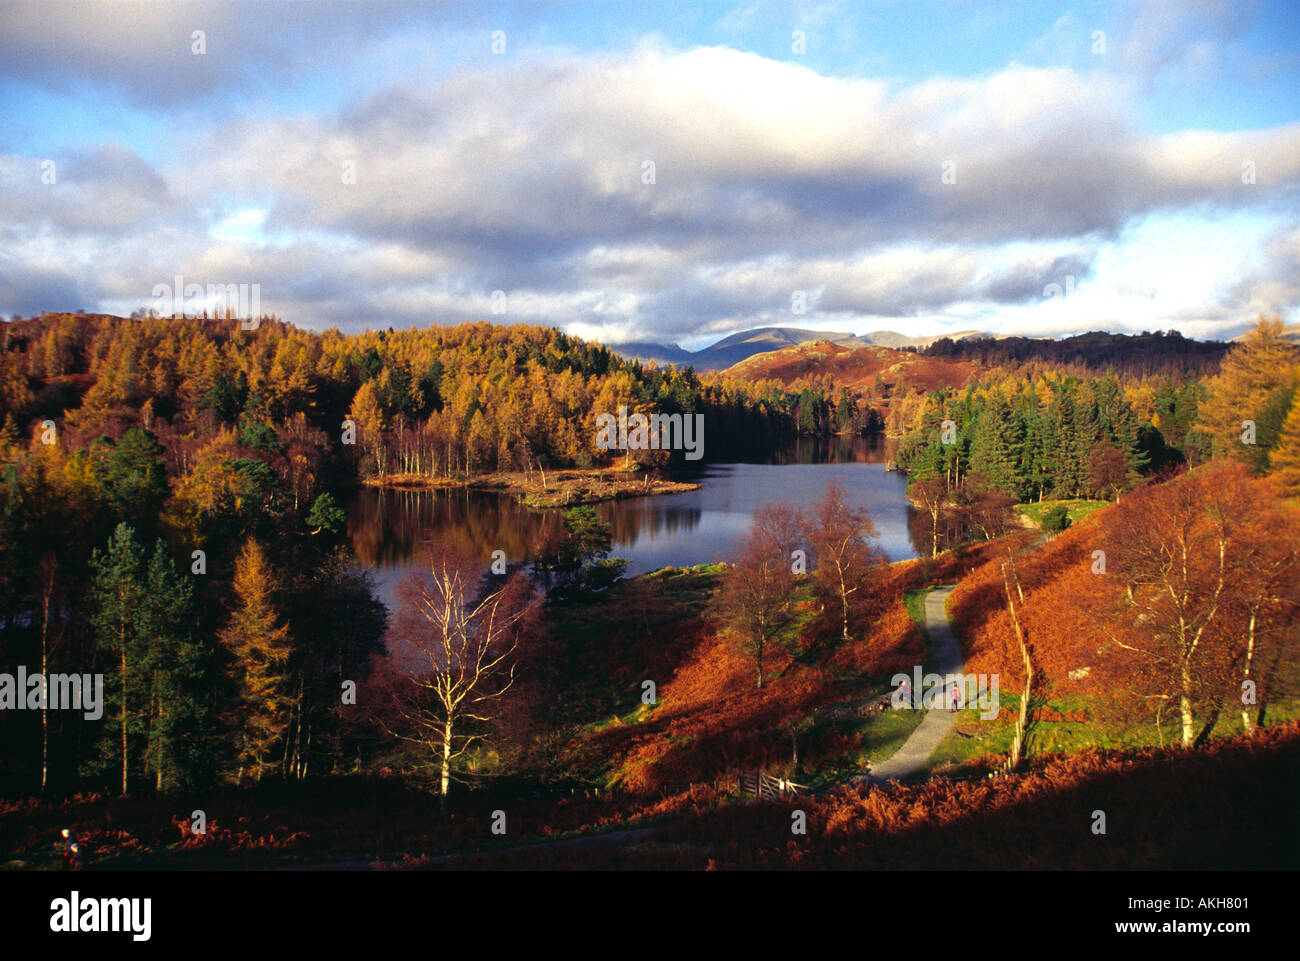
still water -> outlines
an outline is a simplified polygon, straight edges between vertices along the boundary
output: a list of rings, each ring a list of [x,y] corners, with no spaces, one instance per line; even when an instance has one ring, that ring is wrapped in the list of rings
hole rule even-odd
[[[713,464],[672,475],[676,479],[699,482],[700,489],[680,494],[633,498],[594,504],[597,514],[613,527],[613,556],[627,559],[629,573],[642,573],[670,565],[685,566],[727,559],[737,539],[746,533],[753,512],[768,501],[785,500],[809,507],[823,494],[828,483],[840,481],[855,503],[870,510],[879,535],[878,544],[892,561],[918,556],[909,533],[910,508],[905,498],[906,478],[902,473],[885,471],[886,448],[866,438],[843,439],[826,444],[805,443],[771,454],[764,463]],[[373,570],[382,598],[392,607],[394,586],[403,574],[419,565],[428,545],[443,542],[469,546],[489,557],[494,550],[503,550],[509,562],[524,561],[547,534],[562,527],[562,511],[525,509],[508,495],[462,490],[385,490],[364,487],[349,506],[348,534],[359,561]]]

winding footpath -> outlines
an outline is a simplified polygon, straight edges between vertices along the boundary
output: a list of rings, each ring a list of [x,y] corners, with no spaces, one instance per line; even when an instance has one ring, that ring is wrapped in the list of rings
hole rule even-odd
[[[951,732],[957,715],[944,709],[929,709],[918,726],[896,752],[854,780],[876,782],[901,779],[918,770],[926,763],[940,742]],[[964,656],[951,628],[945,609],[946,600],[956,585],[932,589],[925,597],[925,630],[937,660],[937,673],[942,676],[964,673]]]

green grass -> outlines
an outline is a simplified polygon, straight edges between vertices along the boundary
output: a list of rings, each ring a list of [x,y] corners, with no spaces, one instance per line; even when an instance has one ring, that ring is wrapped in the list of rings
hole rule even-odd
[[[909,615],[917,626],[923,639],[925,652],[922,667],[924,673],[933,673],[938,671],[938,664],[926,626],[925,605],[925,598],[934,588],[924,588],[904,592],[904,605]],[[922,712],[911,712],[919,715]]]
[[[864,773],[868,765],[877,763],[895,753],[919,725],[924,715],[924,711],[908,710],[886,710],[867,717],[850,721],[827,721],[816,724],[814,731],[835,725],[844,735],[858,734],[861,739],[861,748],[849,765],[823,763],[815,767],[805,768],[796,780],[813,788],[822,788]],[[932,588],[907,591],[902,600],[909,615],[917,625],[925,644],[923,671],[930,672],[937,670],[937,664],[925,626],[924,599]],[[859,678],[866,688],[853,701],[894,691],[889,676]]]
[[[1162,738],[1153,721],[1131,724],[1088,720],[1083,722],[1039,721],[1033,730],[1030,745],[1030,754],[1071,753],[1095,747],[1103,749],[1152,747],[1162,744]],[[936,773],[952,773],[967,762],[983,756],[1009,753],[1015,730],[1014,718],[1021,701],[1017,694],[1000,692],[1000,704],[1005,710],[1003,720],[982,722],[976,710],[958,712],[957,724],[968,729],[975,725],[983,732],[969,738],[954,730],[937,747],[926,765],[908,780],[923,780]],[[1267,724],[1280,723],[1300,717],[1300,698],[1270,706]],[[1211,734],[1212,738],[1233,737],[1244,732],[1239,712],[1229,716],[1221,716]],[[1089,709],[1089,699],[1078,695],[1066,698],[1050,699],[1046,705],[1064,714]],[[1163,742],[1166,746],[1180,737],[1176,717],[1170,719],[1167,712],[1162,722]]]
[[[1052,508],[1058,505],[1065,505],[1071,524],[1077,523],[1101,508],[1108,506],[1108,501],[1080,499],[1065,499],[1063,500],[1045,500],[1041,502],[1031,502],[1018,505],[1018,510],[1027,517],[1036,526],[1041,525],[1044,514]]]
[[[861,748],[848,766],[836,764],[822,764],[815,768],[806,768],[796,780],[810,788],[819,789],[864,773],[869,764],[874,764],[896,752],[920,723],[924,712],[907,710],[887,710],[863,719],[847,722],[828,722],[848,735],[855,733],[861,735]]]

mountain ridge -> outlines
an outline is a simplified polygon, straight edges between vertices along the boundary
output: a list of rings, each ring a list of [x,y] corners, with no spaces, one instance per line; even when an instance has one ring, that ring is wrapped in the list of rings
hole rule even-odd
[[[787,327],[761,327],[737,332],[697,351],[690,351],[675,343],[667,344],[645,341],[637,341],[607,345],[612,351],[629,360],[652,361],[662,364],[689,365],[700,371],[718,371],[731,367],[753,356],[807,343],[824,340],[837,345],[852,348],[876,346],[898,349],[906,347],[922,349],[945,337],[954,341],[983,335],[978,331],[965,331],[927,336],[912,336],[889,330],[881,330],[860,334]]]

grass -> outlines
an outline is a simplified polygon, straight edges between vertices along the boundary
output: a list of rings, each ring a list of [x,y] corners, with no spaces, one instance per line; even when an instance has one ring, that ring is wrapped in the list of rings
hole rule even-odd
[[[864,773],[868,765],[873,765],[894,754],[921,723],[925,712],[913,710],[886,710],[849,722],[832,722],[846,736],[857,735],[861,740],[861,747],[849,766],[824,764],[812,772],[804,771],[802,782],[815,789],[825,787]],[[925,643],[923,670],[930,673],[937,669],[937,663],[925,625],[925,599],[931,588],[905,591],[903,602],[908,614],[916,624]],[[887,693],[894,689],[888,677],[870,678],[871,696]]]
[[[865,773],[868,765],[877,763],[896,752],[920,723],[923,712],[904,710],[888,710],[859,721],[835,724],[843,734],[860,734],[862,747],[848,765],[838,764],[823,764],[814,769],[805,769],[796,780],[814,790],[825,788]]]
[[[933,673],[938,671],[938,664],[926,625],[925,602],[927,596],[934,588],[913,589],[904,593],[904,605],[909,615],[917,626],[925,643],[925,653],[922,666],[924,673]],[[911,712],[917,714],[921,712]]]
[[[1018,694],[1000,692],[999,701],[1004,710],[999,720],[982,722],[976,709],[958,712],[956,728],[936,748],[926,765],[908,780],[923,780],[935,774],[960,773],[960,769],[980,757],[1009,754],[1015,730],[1015,717],[1021,704]],[[1088,720],[1080,722],[1062,721],[1039,721],[1031,732],[1030,754],[1071,753],[1096,747],[1104,750],[1124,748],[1136,749],[1161,745],[1162,738],[1153,721],[1134,724]],[[1300,717],[1300,698],[1270,706],[1267,722],[1270,726]],[[1238,736],[1244,732],[1241,717],[1237,714],[1219,717],[1211,736],[1216,739]],[[1089,699],[1081,696],[1047,700],[1046,706],[1063,714],[1089,710]],[[1177,719],[1167,715],[1162,723],[1163,745],[1168,746],[1178,738]]]
[[[1062,500],[1045,500],[1041,502],[1031,502],[1018,505],[1018,510],[1028,518],[1036,526],[1040,526],[1044,515],[1047,511],[1058,505],[1065,505],[1071,524],[1077,523],[1098,510],[1109,505],[1109,501],[1081,499],[1064,499]]]

